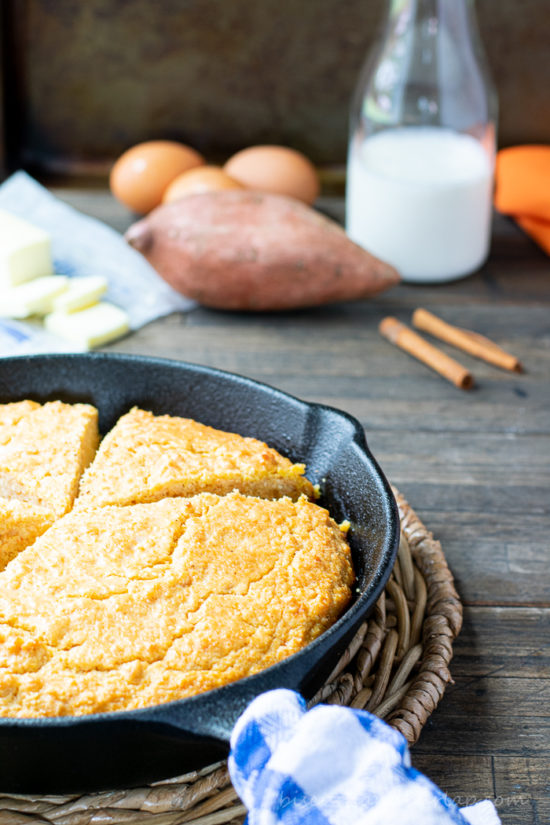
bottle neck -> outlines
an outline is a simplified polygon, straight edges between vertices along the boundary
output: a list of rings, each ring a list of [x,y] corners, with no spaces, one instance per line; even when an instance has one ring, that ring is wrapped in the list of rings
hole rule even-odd
[[[473,0],[389,0],[387,21],[382,37],[374,47],[363,74],[363,97],[359,104],[368,131],[398,125],[442,126],[475,134],[480,138],[485,134],[487,123],[495,121],[496,104],[477,27]]]
[[[438,43],[444,38],[464,50],[471,49],[477,59],[485,60],[483,49],[479,35],[475,10],[474,0],[389,0],[389,6],[386,35],[397,39],[414,36],[416,52],[420,52],[419,58],[421,62],[433,63],[437,56]]]
[[[413,18],[427,21],[453,18],[457,20],[465,17],[469,18],[475,15],[474,0],[389,0],[389,14],[390,18],[400,17],[408,22]]]

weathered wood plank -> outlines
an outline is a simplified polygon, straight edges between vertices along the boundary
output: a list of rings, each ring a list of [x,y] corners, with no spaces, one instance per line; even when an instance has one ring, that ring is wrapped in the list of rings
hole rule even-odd
[[[431,718],[422,733],[417,747],[424,752],[431,752],[437,749],[440,754],[496,754],[527,756],[550,756],[550,716],[548,708],[548,698],[550,694],[550,680],[546,678],[536,679],[492,676],[468,677],[456,676],[455,684],[448,687],[443,702]]]
[[[486,779],[486,759],[498,756],[507,758],[503,765],[511,766],[514,759],[536,759],[538,765],[548,764],[550,757],[550,713],[546,699],[550,682],[550,647],[549,640],[550,610],[515,608],[488,608],[470,607],[465,609],[464,626],[454,645],[454,656],[450,669],[456,684],[450,686],[438,708],[428,721],[413,752],[413,763],[425,771],[453,797],[467,794],[481,798],[490,796]],[[503,782],[493,787],[492,795],[506,797],[504,808],[512,810],[521,803],[524,816],[532,809],[525,807],[527,792],[524,784],[514,791]],[[469,779],[462,766],[470,764],[471,768]]]
[[[454,644],[454,656],[451,667],[453,677],[477,677],[496,676],[501,677],[550,678],[550,609],[481,607],[465,608],[463,627]]]
[[[417,508],[425,512],[437,511],[456,515],[460,522],[460,534],[454,537],[462,540],[465,531],[469,532],[467,521],[469,512],[477,524],[478,532],[472,537],[483,542],[483,534],[479,532],[479,528],[488,531],[491,536],[499,527],[498,521],[501,516],[503,523],[503,532],[507,532],[511,517],[514,522],[509,526],[515,536],[515,544],[522,546],[528,544],[528,537],[522,530],[520,524],[533,525],[536,534],[539,524],[541,528],[543,547],[548,548],[548,543],[544,532],[547,527],[546,487],[544,481],[537,485],[508,485],[489,484],[485,486],[482,482],[461,486],[459,482],[441,480],[423,483],[410,478],[410,474],[392,466],[386,454],[377,448],[376,439],[371,436],[368,441],[387,474],[400,488],[409,490],[414,499]],[[502,472],[513,472],[512,467],[503,466]],[[480,521],[478,515],[485,513],[487,518]],[[463,469],[464,474],[468,474],[468,465],[464,464]],[[543,521],[536,519],[539,514]],[[434,532],[438,529],[434,524]]]
[[[412,765],[430,778],[449,797],[460,807],[472,804],[482,799],[494,799],[493,766],[492,756],[480,756],[476,757],[448,754],[436,760],[436,754],[420,753],[413,749],[412,755]],[[475,781],[475,794],[472,790],[473,777]]]
[[[415,753],[411,754],[413,766],[422,771],[433,781],[460,807],[474,804],[484,799],[490,799],[495,805],[503,825],[521,825],[525,823],[545,823],[544,812],[549,810],[550,784],[547,758],[472,756],[458,756],[450,753],[442,757],[435,753]]]
[[[550,820],[550,804],[548,800],[540,800],[527,798],[520,795],[511,795],[513,796],[497,797],[496,802],[499,815],[501,819],[502,825],[546,825]]]
[[[494,760],[495,790],[497,795],[506,796],[525,795],[539,799],[550,800],[550,776],[549,763],[547,758],[497,756]]]
[[[528,435],[483,433],[431,432],[427,433],[411,429],[410,433],[404,430],[401,438],[397,438],[394,432],[374,431],[370,436],[373,448],[384,454],[390,474],[398,470],[402,481],[414,481],[421,484],[454,483],[461,482],[462,487],[491,485],[497,488],[546,486],[550,480],[550,439],[545,435]],[[545,512],[550,506],[548,497],[544,503],[525,502],[531,512]],[[502,472],[502,467],[513,467],[513,474]]]
[[[456,677],[454,685],[449,686],[446,695],[448,710],[453,709],[457,714],[471,715],[473,707],[482,708],[493,717],[534,717],[548,720],[550,716],[550,679],[546,677],[537,678],[517,677],[490,676]]]
[[[427,722],[418,742],[414,747],[413,753],[439,754],[439,759],[451,754],[478,755],[540,756],[550,760],[550,720],[546,717],[524,716],[518,699],[517,717],[487,715],[487,704],[482,707],[474,702],[470,714],[465,711],[459,714],[455,713],[455,703],[451,704],[451,697],[446,693],[439,706]],[[509,682],[503,689],[513,689]],[[476,787],[472,780],[472,790]]]
[[[461,598],[468,604],[476,603],[497,605],[518,604],[548,606],[550,602],[548,574],[548,515],[524,515],[516,513],[474,513],[467,510],[462,511],[422,510],[422,487],[402,485],[402,492],[418,505],[417,509],[434,534],[442,543],[448,562],[455,577]],[[450,499],[462,503],[460,489],[448,488]],[[445,491],[437,490],[437,497],[443,495]]]
[[[495,791],[496,800],[503,823],[532,822],[542,825],[550,821],[550,774],[548,758],[494,756],[494,769]],[[530,813],[532,819],[528,818]]]

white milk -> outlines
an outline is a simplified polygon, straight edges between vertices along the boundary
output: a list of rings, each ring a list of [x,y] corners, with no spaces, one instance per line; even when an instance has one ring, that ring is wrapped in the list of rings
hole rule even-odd
[[[477,269],[486,258],[489,246],[492,193],[492,165],[481,144],[471,136],[436,127],[405,127],[385,130],[349,148],[346,207],[347,213],[346,229],[350,238],[378,257],[394,265],[400,272],[404,280],[424,282],[447,281],[467,275]]]

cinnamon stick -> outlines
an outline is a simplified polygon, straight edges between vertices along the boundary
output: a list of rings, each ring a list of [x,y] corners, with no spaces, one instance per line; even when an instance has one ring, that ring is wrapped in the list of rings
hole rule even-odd
[[[505,351],[489,339],[475,332],[454,326],[444,321],[425,309],[417,308],[413,314],[412,321],[414,326],[472,355],[503,369],[518,372],[522,372],[522,367],[518,359]]]
[[[433,369],[456,386],[462,389],[470,389],[474,383],[472,374],[458,362],[451,358],[393,317],[386,317],[379,323],[379,331],[385,338],[410,354]]]

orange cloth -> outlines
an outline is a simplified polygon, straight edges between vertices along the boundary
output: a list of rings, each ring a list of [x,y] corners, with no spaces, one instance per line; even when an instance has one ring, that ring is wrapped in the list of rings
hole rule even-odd
[[[550,146],[533,145],[507,148],[498,152],[496,163],[496,185],[494,203],[497,210],[514,217],[522,228],[550,255]]]

